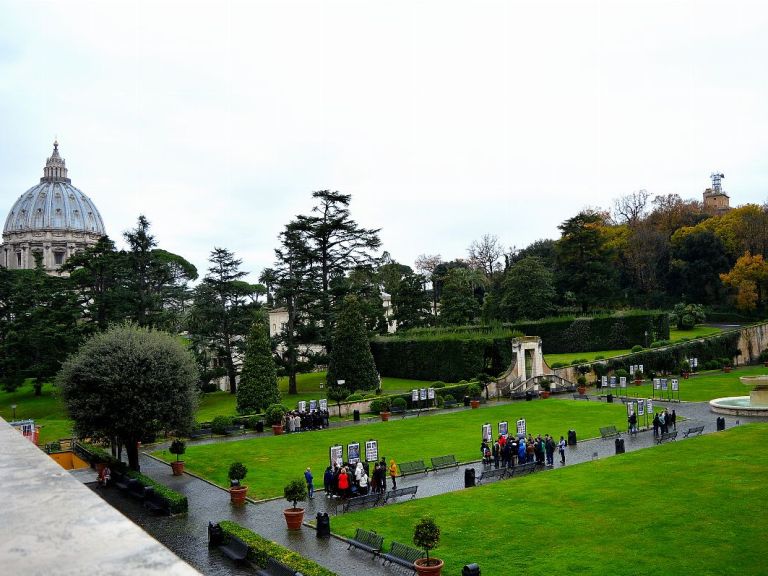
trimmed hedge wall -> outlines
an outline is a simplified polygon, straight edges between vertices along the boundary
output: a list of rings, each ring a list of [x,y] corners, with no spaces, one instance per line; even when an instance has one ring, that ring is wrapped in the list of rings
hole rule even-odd
[[[629,369],[629,365],[642,365],[646,373],[650,370],[671,372],[676,370],[687,359],[696,357],[701,368],[704,363],[722,358],[732,359],[739,354],[738,345],[741,332],[737,330],[698,340],[688,341],[662,349],[647,350],[637,353],[606,361],[605,363],[610,370]]]
[[[248,545],[248,559],[262,568],[266,567],[267,562],[270,557],[284,564],[293,570],[300,572],[305,576],[337,576],[337,574],[302,556],[276,543],[266,539],[248,529],[230,521],[221,521],[219,525],[224,533],[238,537]]]
[[[383,376],[422,380],[454,382],[475,377],[478,373],[486,371],[492,374],[499,374],[507,369],[512,359],[510,338],[488,338],[479,336],[469,339],[453,339],[411,340],[403,338],[384,338],[376,339],[371,342],[371,348],[378,371]]]
[[[654,313],[630,313],[605,316],[578,318],[562,318],[525,323],[516,323],[509,326],[529,336],[539,336],[542,340],[542,349],[545,354],[598,351],[630,348],[635,345],[645,345],[645,332],[648,331],[647,342],[670,339],[670,330],[668,314],[664,312]]]

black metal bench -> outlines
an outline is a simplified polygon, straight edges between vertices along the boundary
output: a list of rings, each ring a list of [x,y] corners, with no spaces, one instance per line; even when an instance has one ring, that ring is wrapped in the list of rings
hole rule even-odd
[[[154,513],[162,514],[170,516],[171,515],[170,504],[167,500],[159,495],[151,488],[146,495],[144,502],[144,507]]]
[[[600,430],[601,438],[604,439],[614,436],[619,436],[620,434],[618,430],[617,430],[615,426],[609,426],[607,427],[601,427]]]
[[[235,425],[228,427],[224,430],[224,435],[243,434],[245,433],[245,429],[244,425],[240,424],[242,425]]]
[[[433,457],[431,458],[432,470],[435,471],[440,469],[459,466],[459,462],[456,460],[454,455],[445,455],[447,456]]]
[[[406,408],[402,407],[392,407],[390,411],[392,415],[399,414],[397,415],[402,415],[403,419],[405,416],[407,411]]]
[[[415,498],[418,488],[418,486],[410,486],[408,487],[395,489],[387,491],[384,496],[383,503],[386,504],[389,500],[394,500],[402,496],[410,495],[411,499]]]
[[[670,432],[662,433],[656,440],[656,444],[660,444],[665,441],[674,440],[676,440],[677,435],[677,431],[674,431]]]
[[[111,475],[112,481],[114,485],[121,489],[127,489],[130,479],[124,474],[120,472],[113,471]]]
[[[503,467],[501,468],[495,468],[487,469],[483,470],[481,474],[477,480],[478,485],[482,483],[483,481],[495,478],[499,479],[503,479],[508,473],[508,469]]]
[[[344,512],[350,511],[351,509],[364,507],[370,504],[374,506],[379,503],[380,497],[380,493],[373,493],[371,494],[350,498],[344,502],[343,509]]]
[[[451,400],[453,401],[448,401],[444,402],[443,407],[447,409],[448,408],[452,408],[456,406],[457,404],[455,400]]]
[[[536,470],[536,462],[529,462],[524,464],[520,464],[512,468],[509,468],[508,473],[509,476],[514,476],[514,477],[532,473]]]
[[[585,394],[581,394],[575,393],[577,394],[573,394],[573,399],[576,400],[585,400],[589,401],[590,399],[591,398],[587,395]]]
[[[190,439],[195,439],[212,436],[212,430],[209,428],[200,428],[202,429],[193,430],[189,435]]]
[[[383,537],[374,532],[365,530],[357,527],[355,536],[347,540],[349,544],[348,549],[349,550],[354,547],[373,554],[374,559],[381,551],[383,543]]]
[[[393,541],[389,553],[381,553],[380,556],[383,560],[383,565],[391,564],[393,563],[404,568],[416,571],[414,561],[424,556],[422,551],[400,543]]]
[[[282,563],[272,558],[268,558],[266,567],[256,571],[257,576],[302,576],[302,573],[296,571]]]
[[[527,396],[525,392],[516,392],[512,394],[511,393],[510,398],[513,400],[524,400],[528,397]]]
[[[410,474],[422,473],[427,474],[428,472],[428,467],[422,459],[421,461],[411,461],[402,463],[399,465],[400,475],[402,476],[406,476]]]
[[[683,434],[683,438],[687,438],[692,434],[700,435],[703,433],[705,426],[703,425],[699,425],[701,426],[691,427]]]

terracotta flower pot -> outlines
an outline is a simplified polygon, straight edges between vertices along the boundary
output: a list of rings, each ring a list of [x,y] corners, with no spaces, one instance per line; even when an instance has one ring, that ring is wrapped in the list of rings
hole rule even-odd
[[[479,408],[480,404],[480,401],[478,400],[471,400],[470,403],[472,409],[476,409]]]
[[[236,486],[229,489],[231,498],[231,503],[235,505],[243,505],[246,500],[247,491],[247,487],[243,486]]]
[[[577,391],[579,395],[584,395],[586,392],[586,387],[582,386],[577,388]]]
[[[274,435],[282,435],[283,433],[283,426],[280,424],[276,424],[272,425],[272,430]]]
[[[284,509],[284,514],[287,524],[289,530],[297,530],[301,529],[302,524],[304,515],[304,509],[300,508],[290,508],[288,509]]]
[[[172,471],[174,476],[179,476],[183,474],[184,468],[184,461],[173,461],[175,462],[171,462]]]
[[[380,415],[381,421],[388,421],[391,413],[389,412],[380,412]]]
[[[549,398],[550,394],[551,394],[550,391],[544,390],[540,392],[540,397],[543,399]]]
[[[723,372],[726,373],[730,373],[732,371],[732,367],[729,367],[725,366],[727,367],[723,367]]]
[[[637,379],[635,380],[634,381],[635,385],[638,386],[642,385],[642,380],[638,379]]]
[[[428,560],[429,564],[426,564],[427,560],[426,558],[420,558],[414,562],[418,576],[440,576],[444,563],[442,560],[435,558],[431,558]]]

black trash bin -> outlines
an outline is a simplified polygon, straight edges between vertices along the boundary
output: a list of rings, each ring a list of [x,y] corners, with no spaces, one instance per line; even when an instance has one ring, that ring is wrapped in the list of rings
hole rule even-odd
[[[326,538],[330,537],[331,532],[330,525],[330,521],[329,517],[327,513],[320,513],[318,512],[316,516],[316,536],[319,538]]]
[[[717,431],[724,431],[725,429],[725,421],[724,417],[718,417],[717,420]]]
[[[526,391],[525,396],[525,400],[527,401],[531,401],[533,397],[531,391]]]
[[[607,402],[609,403],[613,403],[613,398],[614,398],[612,393],[608,393],[606,397]]]
[[[479,567],[477,563],[472,563],[464,566],[462,572],[462,576],[481,576],[481,572]]]
[[[256,422],[256,424],[255,428],[256,432],[260,433],[264,432],[264,422],[260,420]]]
[[[574,430],[569,430],[568,433],[568,445],[571,446],[576,446],[577,444],[577,440],[576,431]]]
[[[615,443],[615,454],[621,454],[625,453],[625,443],[623,438],[616,438]]]
[[[474,468],[465,468],[465,472],[464,479],[465,488],[474,487],[475,485],[476,472]]]
[[[353,411],[353,419],[355,422],[359,422],[360,420],[360,411],[356,409],[356,410]]]
[[[469,407],[470,405],[470,400],[469,396],[464,396],[463,399],[463,403],[465,407]]]

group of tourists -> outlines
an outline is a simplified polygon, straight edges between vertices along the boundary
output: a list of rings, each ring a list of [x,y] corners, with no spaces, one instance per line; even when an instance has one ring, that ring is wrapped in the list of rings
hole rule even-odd
[[[361,496],[370,493],[384,493],[387,488],[386,478],[388,473],[392,482],[392,488],[396,490],[396,478],[398,474],[397,464],[392,459],[388,466],[384,457],[375,464],[371,473],[369,463],[359,461],[354,464],[345,463],[342,467],[335,464],[326,468],[323,479],[326,497],[349,498],[355,496]],[[312,480],[305,472],[305,477],[309,486]]]
[[[323,429],[329,427],[329,412],[326,410],[320,410],[304,411],[294,410],[286,413],[284,417],[284,430],[290,433],[295,432]]]
[[[660,434],[667,434],[671,429],[676,430],[676,413],[674,408],[671,413],[665,408],[663,412],[659,412],[654,415],[653,424],[654,437],[659,437]]]
[[[554,453],[558,450],[561,464],[565,464],[565,448],[567,444],[562,435],[559,441],[555,441],[554,437],[547,434],[543,437],[539,434],[534,438],[530,433],[527,438],[523,436],[517,437],[506,435],[500,435],[490,446],[488,441],[484,440],[481,445],[481,453],[484,464],[489,468],[492,464],[495,468],[504,467],[513,467],[517,464],[523,464],[533,462],[551,467],[554,465]]]

